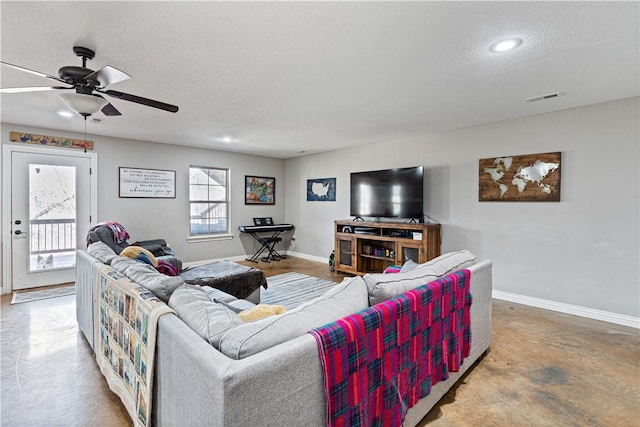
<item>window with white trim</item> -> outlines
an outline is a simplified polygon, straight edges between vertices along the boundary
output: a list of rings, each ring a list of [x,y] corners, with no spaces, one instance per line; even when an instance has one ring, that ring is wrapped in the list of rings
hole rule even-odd
[[[191,165],[189,169],[189,191],[190,213],[190,236],[199,236],[228,234],[230,226],[229,221],[229,169],[195,166]]]

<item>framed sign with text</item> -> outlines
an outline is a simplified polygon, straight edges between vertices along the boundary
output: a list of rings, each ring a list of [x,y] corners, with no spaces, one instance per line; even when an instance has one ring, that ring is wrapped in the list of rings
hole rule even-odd
[[[169,170],[143,169],[137,168],[119,167],[119,198],[175,198],[176,182],[176,172]]]

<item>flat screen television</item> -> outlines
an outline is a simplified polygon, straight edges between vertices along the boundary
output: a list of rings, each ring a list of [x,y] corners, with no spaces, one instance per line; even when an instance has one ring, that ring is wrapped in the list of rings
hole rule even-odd
[[[350,206],[350,215],[356,217],[403,218],[423,219],[423,177],[424,171],[422,166],[413,167],[351,173],[350,180],[351,201]]]

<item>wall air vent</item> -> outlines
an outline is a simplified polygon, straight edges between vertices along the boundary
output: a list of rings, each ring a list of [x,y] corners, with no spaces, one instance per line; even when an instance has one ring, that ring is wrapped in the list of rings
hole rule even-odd
[[[556,93],[552,93],[533,97],[525,99],[525,102],[534,102],[551,99],[554,98],[558,97],[562,94],[559,92],[554,92]]]

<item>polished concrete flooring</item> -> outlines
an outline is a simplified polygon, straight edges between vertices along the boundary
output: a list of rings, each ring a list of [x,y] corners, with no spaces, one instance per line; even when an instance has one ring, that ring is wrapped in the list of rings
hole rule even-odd
[[[491,350],[440,402],[421,422],[420,426],[587,426],[640,427],[640,332],[635,329],[506,302],[493,300],[493,330]],[[98,369],[90,349],[76,325],[74,296],[10,305],[11,295],[6,295],[1,298],[0,353],[1,385],[0,426],[132,426],[126,412],[116,396],[110,392]],[[263,269],[268,276],[293,271],[338,281],[344,277],[328,271],[328,265],[292,257],[279,262],[248,264]]]

